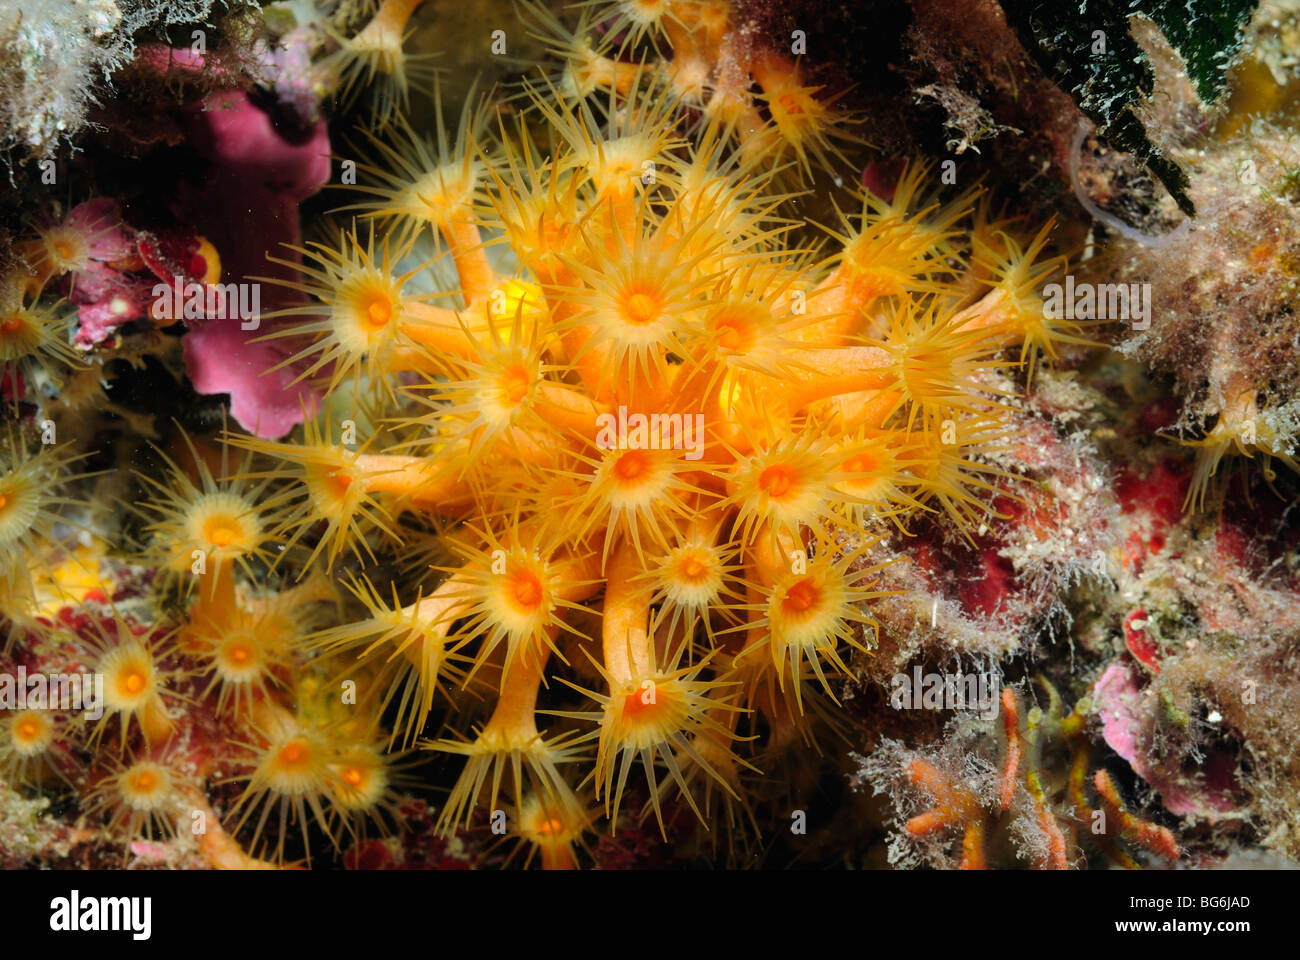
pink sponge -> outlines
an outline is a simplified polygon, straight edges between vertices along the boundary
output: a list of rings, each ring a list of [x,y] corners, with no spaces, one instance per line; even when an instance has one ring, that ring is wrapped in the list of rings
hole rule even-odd
[[[213,243],[223,258],[223,282],[256,283],[255,276],[294,279],[290,268],[266,261],[268,251],[296,263],[298,256],[282,245],[300,243],[298,203],[318,190],[329,179],[329,138],[324,122],[317,123],[306,138],[292,142],[275,129],[269,116],[237,91],[210,95],[206,109],[194,118],[193,142],[214,161],[212,176],[186,198],[200,232]],[[284,348],[273,342],[256,342],[274,328],[273,321],[261,322],[256,329],[245,330],[239,318],[200,320],[185,338],[184,355],[187,370],[198,393],[229,393],[232,415],[240,425],[262,437],[281,437],[316,408],[318,396],[307,384],[292,384],[298,372],[289,367],[267,373],[286,358]],[[261,283],[260,298],[263,315],[298,302],[298,295],[280,286]]]

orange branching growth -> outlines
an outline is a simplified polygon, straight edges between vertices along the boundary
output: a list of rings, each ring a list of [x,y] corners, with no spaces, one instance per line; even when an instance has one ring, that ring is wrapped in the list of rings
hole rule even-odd
[[[1016,798],[1018,784],[1015,779],[1015,771],[1019,770],[1024,792],[1020,794],[1021,809],[1016,812],[1024,818],[1029,826],[1026,832],[1037,839],[1029,847],[1037,869],[1069,869],[1071,843],[1062,828],[1053,805],[1054,798],[1049,796],[1043,785],[1043,773],[1039,765],[1042,754],[1042,740],[1047,727],[1059,728],[1060,701],[1055,689],[1043,681],[1051,702],[1051,710],[1046,716],[1035,706],[1026,719],[1026,737],[1031,746],[1030,755],[1022,760],[1019,703],[1013,690],[1004,688],[1002,700],[1007,756],[1000,788],[1000,800],[1005,800],[1001,809],[1009,810]]]
[[[959,867],[965,870],[987,869],[987,862],[984,846],[985,819],[978,795],[921,758],[915,758],[906,766],[906,776],[911,783],[933,798],[934,806],[925,812],[909,819],[905,825],[906,832],[915,837],[921,837],[955,826],[963,827],[962,854]]]
[[[1068,846],[1066,838],[1052,810],[1041,786],[1037,772],[1031,771],[1026,774],[1025,783],[1029,793],[1032,820],[1046,839],[1046,849],[1038,859],[1037,866],[1041,869],[1063,870],[1068,868]]]
[[[1063,870],[1078,865],[1085,851],[1098,850],[1108,860],[1127,869],[1140,868],[1121,841],[1142,847],[1166,859],[1177,859],[1180,851],[1170,830],[1138,819],[1126,810],[1110,774],[1101,768],[1089,775],[1090,757],[1086,700],[1066,715],[1059,695],[1048,681],[1037,680],[1048,702],[1025,711],[1015,689],[1005,687],[1001,696],[1000,738],[981,721],[956,719],[936,751],[919,751],[889,740],[875,758],[864,761],[862,772],[876,779],[877,792],[894,787],[904,845],[891,855],[949,868],[980,869],[1020,860],[1037,869]],[[1105,810],[1094,810],[1088,787],[1092,783]],[[952,840],[960,827],[962,839],[959,849]],[[994,743],[997,757],[988,753]]]
[[[1169,829],[1140,819],[1128,812],[1116,786],[1107,771],[1099,769],[1094,774],[1093,783],[1108,814],[1117,825],[1120,833],[1125,839],[1169,860],[1177,860],[1181,854],[1175,838]]]
[[[1007,745],[999,796],[1001,810],[1005,812],[1010,808],[1015,792],[1018,776],[1021,750],[1020,743],[1018,703],[1012,690],[1008,688],[1002,691],[1001,699],[1004,730]]]
[[[935,805],[929,810],[908,820],[905,829],[914,836],[922,836],[946,827],[965,824],[980,815],[980,805],[978,797],[975,793],[952,780],[927,761],[917,758],[908,764],[906,771],[909,781],[932,797]]]
[[[978,820],[968,824],[963,837],[962,854],[958,867],[962,870],[982,870],[989,869],[985,850],[985,828],[984,821]]]

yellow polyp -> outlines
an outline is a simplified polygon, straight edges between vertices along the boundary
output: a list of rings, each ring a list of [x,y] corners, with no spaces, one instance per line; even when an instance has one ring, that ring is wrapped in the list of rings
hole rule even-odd
[[[655,685],[654,689],[643,686],[624,695],[620,712],[620,721],[629,726],[657,724],[663,716],[670,714],[675,709],[671,690]]]
[[[853,456],[843,462],[841,466],[842,471],[846,473],[874,473],[878,468],[879,458],[871,454],[862,453]]]
[[[365,306],[365,317],[370,325],[377,328],[385,326],[392,319],[393,309],[392,302],[385,296],[376,294]]]
[[[634,481],[645,476],[650,468],[649,456],[636,450],[621,454],[615,462],[613,469],[614,474],[620,479],[626,481]]]
[[[544,594],[542,584],[534,573],[523,571],[516,575],[513,587],[513,598],[519,606],[528,609],[535,608],[540,602]]]
[[[729,350],[738,351],[742,350],[746,342],[746,338],[741,328],[732,323],[723,322],[719,324],[719,329],[724,331],[719,339],[720,345]]]
[[[696,580],[702,577],[709,569],[706,564],[695,557],[690,557],[684,563],[681,571],[685,579],[690,580]]]
[[[135,775],[134,782],[134,789],[141,794],[150,792],[158,786],[159,781],[157,776],[151,770],[139,770]]]
[[[805,612],[814,606],[820,598],[820,592],[814,583],[810,580],[801,580],[788,588],[782,602],[787,611],[798,613]]]
[[[798,483],[798,472],[787,465],[777,464],[764,469],[758,479],[758,485],[770,498],[781,499],[787,496]]]
[[[282,767],[291,768],[301,766],[308,760],[310,753],[309,747],[300,741],[295,740],[288,743],[281,748],[277,756],[277,761]]]
[[[625,306],[625,319],[634,324],[647,324],[658,318],[662,308],[661,301],[655,296],[645,293],[634,293],[627,298]]]
[[[502,385],[502,392],[508,401],[515,404],[520,403],[528,394],[532,385],[532,379],[527,371],[521,367],[514,367],[504,372],[501,379]]]
[[[137,696],[144,690],[147,680],[145,673],[138,668],[128,668],[118,677],[118,689],[124,694],[130,696]]]
[[[239,535],[236,529],[227,525],[218,523],[210,526],[207,532],[207,537],[210,543],[218,547],[228,547],[237,540]]]
[[[807,102],[810,98],[803,96],[797,96],[791,93],[785,93],[778,96],[775,102],[786,112],[792,114],[797,114],[806,112]]]

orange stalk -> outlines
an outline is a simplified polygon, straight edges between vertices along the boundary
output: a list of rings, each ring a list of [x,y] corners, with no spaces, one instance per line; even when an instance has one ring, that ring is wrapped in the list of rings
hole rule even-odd
[[[439,352],[462,358],[471,358],[474,354],[474,344],[470,341],[465,329],[458,321],[456,312],[449,309],[416,302],[403,303],[403,314],[400,324],[400,331],[412,341]],[[399,349],[395,353],[393,365],[397,369],[406,369],[408,363],[418,363],[422,356],[417,352]],[[411,360],[404,359],[407,354],[413,355]]]
[[[589,439],[595,435],[597,416],[604,410],[580,390],[560,383],[546,382],[539,385],[537,392],[536,411],[540,417],[550,425],[568,433]]]
[[[401,37],[412,14],[424,0],[384,0],[374,17],[357,36],[357,40],[365,42],[381,35]]]
[[[181,792],[187,808],[177,817],[177,832],[194,832],[199,851],[211,867],[218,870],[264,870],[279,869],[275,864],[246,855],[235,839],[225,832],[216,813],[207,799],[196,787],[183,787]],[[195,832],[198,822],[204,827],[201,831]],[[195,818],[196,812],[201,818]]]
[[[462,215],[449,217],[439,223],[439,229],[450,250],[467,307],[487,302],[499,282],[491,266],[477,226],[470,211],[465,211]]]
[[[1002,703],[1004,730],[1007,741],[1007,753],[1000,785],[1000,804],[1003,811],[1008,810],[1014,797],[1021,751],[1019,736],[1019,723],[1018,704],[1013,692],[1009,689],[1003,689],[1001,698]]]
[[[647,579],[638,577],[641,571],[632,546],[624,541],[618,544],[610,558],[606,571],[607,582],[602,631],[604,665],[612,688],[656,672],[656,660],[653,640],[648,631],[650,606],[653,595],[653,584]]]
[[[189,612],[189,624],[182,630],[181,637],[182,644],[193,649],[190,641],[196,629],[219,629],[227,625],[238,612],[235,581],[230,564],[226,563],[199,574],[198,595]]]
[[[1181,855],[1176,839],[1169,829],[1140,819],[1128,812],[1113,781],[1105,769],[1098,769],[1094,776],[1094,785],[1103,803],[1125,837],[1153,852],[1170,860],[1177,860]]]
[[[961,823],[968,824],[979,816],[979,799],[974,793],[956,783],[926,760],[918,757],[910,761],[906,769],[906,774],[910,782],[931,795],[936,805],[932,809],[909,819],[904,829],[913,836],[923,836],[948,826]]]
[[[967,825],[963,838],[962,857],[958,869],[965,870],[984,870],[988,869],[984,843],[985,828],[983,820],[977,820]]]
[[[362,473],[366,491],[370,493],[388,493],[406,496],[418,503],[445,508],[447,503],[459,503],[468,499],[471,493],[466,482],[456,476],[456,472],[447,466],[434,465],[427,457],[375,454],[360,454],[356,460],[357,467]]]
[[[1066,840],[1047,802],[1036,774],[1031,771],[1026,776],[1026,785],[1030,793],[1032,812],[1037,825],[1048,838],[1048,851],[1039,865],[1042,869],[1064,870],[1068,868]]]
[[[490,718],[483,730],[483,738],[490,740],[498,738],[504,742],[527,743],[538,736],[536,721],[536,706],[538,693],[544,678],[544,669],[550,655],[550,646],[544,643],[532,650],[519,650],[513,658],[505,664],[499,696]],[[552,644],[559,629],[552,625],[548,630]]]
[[[898,378],[888,369],[895,362],[890,353],[879,347],[855,346],[806,351],[800,354],[801,367],[792,368],[779,385],[766,391],[792,411],[800,410],[815,402],[839,395],[884,389],[893,385]]]

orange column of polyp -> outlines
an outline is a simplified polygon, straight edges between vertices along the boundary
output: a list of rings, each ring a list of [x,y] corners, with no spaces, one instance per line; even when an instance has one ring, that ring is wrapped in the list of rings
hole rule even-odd
[[[194,787],[186,787],[181,789],[181,797],[184,801],[184,809],[177,815],[179,833],[194,830],[196,824],[201,818],[204,829],[196,833],[198,847],[201,854],[211,867],[220,870],[278,869],[274,864],[248,856],[231,836],[225,832],[216,813],[203,793]],[[199,818],[194,817],[195,813],[201,814]]]
[[[627,182],[608,186],[597,202],[605,202],[609,211],[611,229],[617,232],[628,249],[633,247],[639,219],[634,182],[630,178]]]
[[[778,544],[784,549],[785,543],[792,542],[786,534],[779,537],[773,534],[769,523],[763,522],[755,532],[755,538],[748,551],[746,598],[751,603],[760,603],[765,597],[764,588],[770,587],[782,573],[782,558],[777,554]],[[745,646],[747,650],[760,644],[769,631],[767,627],[747,630]]]
[[[654,675],[657,669],[653,639],[648,630],[650,605],[653,597],[653,584],[646,578],[633,581],[641,571],[632,548],[625,542],[620,542],[609,562],[606,572],[606,588],[602,632],[604,666],[613,692],[616,686]]]
[[[693,58],[697,58],[701,55],[692,21],[695,17],[690,9],[694,4],[676,4],[683,9],[679,12],[670,10],[668,15],[661,18],[662,27],[673,52],[674,60]]]
[[[424,0],[384,0],[376,14],[357,36],[356,41],[364,43],[380,36],[401,38],[411,15],[421,4]]]
[[[589,439],[594,437],[597,430],[597,416],[606,411],[594,403],[585,393],[563,384],[548,381],[538,384],[535,405],[536,412],[549,425],[565,432]]]
[[[555,599],[569,603],[580,603],[594,596],[602,588],[601,565],[599,556],[593,551],[577,557],[569,557],[558,564],[554,572],[554,580],[562,585],[555,591]]]
[[[955,315],[951,321],[956,330],[963,331],[999,326],[1006,320],[1011,306],[1007,301],[1011,298],[1001,287],[990,290],[976,302]]]
[[[724,45],[732,42],[731,3],[727,0],[704,0],[704,2],[678,3],[673,5],[684,10],[694,8],[697,18],[696,34],[702,35],[701,53],[708,60],[715,63],[723,59]]]
[[[410,641],[397,647],[402,656],[414,669],[420,678],[420,695],[417,715],[421,729],[432,707],[437,687],[437,676],[447,657],[446,643],[450,626],[470,604],[464,597],[440,595],[436,592],[432,595],[402,609],[402,614],[410,617],[413,624]],[[439,590],[450,586],[449,592],[464,584],[453,576],[439,586]],[[431,666],[432,676],[428,675]]]
[[[608,347],[586,348],[593,331],[590,325],[569,323],[582,309],[574,302],[561,296],[548,296],[548,307],[552,329],[562,330],[560,342],[565,359],[578,374],[586,390],[597,400],[606,401],[611,397],[600,395],[612,385],[614,378],[608,371]],[[555,287],[559,290],[579,284],[577,279],[569,270],[555,271]]]
[[[441,627],[444,634],[454,621],[465,614],[473,604],[472,593],[475,581],[464,572],[453,574],[441,583],[430,596],[403,610],[412,614],[413,619],[429,627]],[[419,661],[411,660],[413,665],[420,666]],[[468,564],[464,570],[472,569]],[[411,644],[408,650],[416,644]]]
[[[364,473],[365,492],[395,494],[407,497],[419,503],[433,505],[440,508],[469,501],[470,493],[467,483],[444,460],[441,465],[432,458],[395,455],[361,454],[356,459],[357,468]]]
[[[167,714],[160,701],[155,697],[154,701],[146,704],[139,716],[142,731],[149,746],[154,747],[163,743],[170,738],[175,728],[175,724],[171,717]]]
[[[722,357],[718,348],[715,346],[696,350],[691,363],[674,365],[673,379],[670,385],[675,408],[683,414],[707,412],[705,408],[717,395],[725,378],[725,371],[721,370]]]
[[[826,343],[838,346],[850,345],[861,338],[870,318],[876,318],[878,313],[869,313],[879,298],[874,292],[861,296],[854,296],[853,291],[843,290],[836,300],[827,302],[828,309],[835,307],[830,315],[820,326]]]
[[[469,208],[464,208],[439,221],[438,227],[451,252],[466,305],[486,304],[497,284],[497,278],[489,262],[478,227]]]
[[[537,697],[558,628],[552,625],[548,630],[550,643],[538,643],[533,649],[521,648],[506,660],[498,701],[481,737],[487,739],[499,738],[505,742],[523,744],[529,743],[538,736],[535,713]]]
[[[404,302],[402,306],[402,317],[399,325],[402,333],[416,343],[455,357],[468,358],[475,356],[475,349],[464,326],[459,322],[457,313],[450,309],[417,302]],[[399,352],[394,355],[399,358],[403,355]]]
[[[212,563],[211,558],[204,556],[204,562],[209,565],[198,576],[197,597],[189,612],[189,624],[181,630],[180,639],[182,646],[193,652],[196,633],[219,630],[228,625],[238,612],[234,579],[229,562],[218,564]]]
[[[507,662],[501,691],[492,715],[482,733],[482,738],[517,744],[531,744],[539,735],[536,724],[536,702],[544,677],[544,671],[560,628],[554,625],[547,627],[547,641],[538,643],[531,649],[521,649]],[[575,869],[576,862],[567,844],[560,848],[539,844],[543,869]],[[557,801],[553,790],[547,789],[547,796],[537,797],[544,803]],[[521,791],[523,784],[515,784]],[[566,810],[561,816],[570,816]]]
[[[870,431],[880,430],[888,416],[903,405],[904,399],[901,393],[895,390],[883,390],[876,392],[862,392],[844,396],[840,411],[842,432],[847,433],[856,429],[864,429]]]
[[[541,866],[543,870],[551,871],[562,870],[577,870],[577,859],[570,844],[558,844],[554,845],[540,844],[538,847]]]
[[[838,395],[885,388],[895,384],[896,378],[887,368],[893,364],[893,356],[884,349],[868,346],[859,346],[822,350],[811,350],[801,354],[801,362],[806,369],[793,370],[789,381],[781,385],[780,393],[791,411],[797,411],[819,400]]]
[[[638,64],[601,57],[596,63],[593,73],[600,85],[614,90],[620,94],[628,94],[642,75],[642,70]]]
[[[882,296],[894,291],[893,284],[883,283],[879,277],[854,262],[846,248],[845,257],[816,287],[817,299],[816,313],[824,318],[806,327],[805,332],[814,330],[820,335],[819,339],[842,343],[849,342],[861,329],[871,309]]]
[[[594,327],[585,324],[570,327],[561,337],[564,350],[590,394],[599,401],[629,403],[627,396],[623,394],[625,372],[613,368],[611,346],[606,342],[590,345]],[[605,241],[615,253],[621,249],[631,249],[637,227],[637,208],[628,183],[625,190],[608,190],[595,202],[602,205],[607,216],[610,235]],[[577,307],[562,300],[552,315],[552,322],[558,327],[577,311]]]
[[[1243,371],[1235,370],[1229,377],[1223,389],[1221,399],[1220,422],[1234,431],[1240,431],[1242,425],[1252,422],[1256,416],[1258,392],[1251,377]]]
[[[754,58],[750,66],[750,71],[753,78],[764,91],[768,92],[772,88],[796,77],[797,71],[794,63],[781,56],[769,51],[765,52]]]

